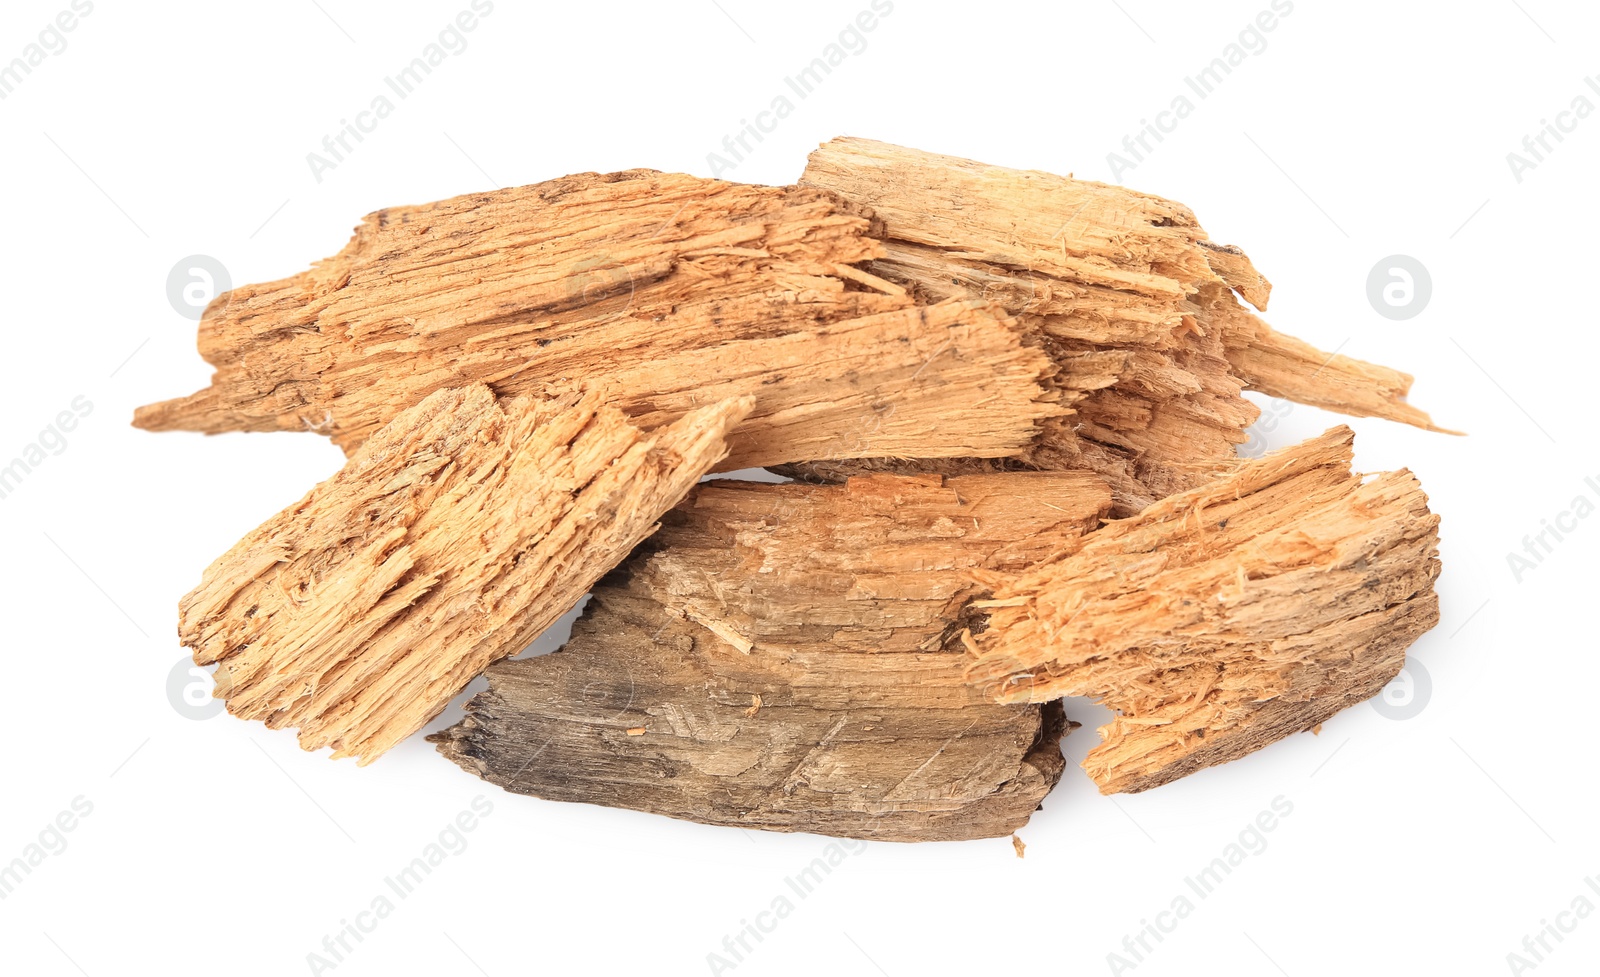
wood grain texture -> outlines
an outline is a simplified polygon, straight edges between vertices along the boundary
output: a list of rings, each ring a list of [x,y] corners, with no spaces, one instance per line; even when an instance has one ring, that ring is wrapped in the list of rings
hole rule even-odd
[[[1060,367],[1051,382],[1074,415],[1050,423],[1021,462],[852,462],[789,467],[785,473],[827,480],[866,470],[934,470],[949,473],[1024,467],[1094,469],[1113,483],[1120,515],[1132,515],[1159,498],[1206,483],[1231,458],[1260,411],[1240,394],[1246,388],[1356,415],[1384,417],[1433,428],[1425,414],[1403,402],[1412,378],[1396,371],[1325,353],[1276,332],[1242,306],[1237,296],[1264,310],[1272,288],[1240,248],[1211,242],[1188,207],[1126,188],[974,162],[861,139],[835,139],[812,153],[800,185],[831,190],[869,210],[882,225],[885,253],[865,266],[876,276],[904,287],[921,301],[982,298],[999,302]]]
[[[585,174],[531,186],[376,212],[365,220],[343,252],[290,279],[236,289],[210,305],[200,325],[200,352],[217,368],[210,387],[188,397],[140,408],[134,424],[153,430],[243,431],[315,430],[351,451],[383,424],[434,390],[482,381],[503,397],[538,391],[551,382],[604,380],[618,393],[616,406],[650,428],[721,397],[754,395],[757,404],[732,441],[728,469],[809,459],[889,455],[1013,455],[1034,439],[1039,421],[1064,413],[1039,383],[1053,368],[1045,355],[1023,345],[1021,328],[993,303],[954,303],[918,309],[904,289],[863,272],[857,265],[883,253],[866,218],[825,190],[750,186],[636,169],[607,175]]]
[[[1241,466],[1237,473],[1067,543],[1060,555],[1021,574],[979,573],[993,595],[972,605],[989,616],[976,633],[969,678],[1003,702],[1046,701],[1061,696],[1092,696],[1119,712],[1083,765],[1104,793],[1143,791],[1245,755],[1291,734],[1315,727],[1340,711],[1377,694],[1403,667],[1407,647],[1438,623],[1438,522],[1415,478],[1404,470],[1365,479],[1352,473],[1353,433],[1343,427],[1297,447]]]
[[[836,486],[711,483],[700,487],[664,520],[662,532],[596,591],[565,648],[547,656],[503,662],[489,669],[490,690],[471,699],[466,720],[433,738],[442,753],[464,768],[510,790],[551,799],[606,804],[713,824],[900,841],[1004,837],[1025,823],[1063,771],[1058,742],[1065,728],[1059,705],[994,704],[965,681],[961,631],[974,568],[1019,570],[1099,522],[1111,501],[1108,487],[1084,472],[960,478],[873,476]]]
[[[1252,389],[1273,397],[1282,398],[1352,416],[1369,416],[1401,421],[1434,432],[1450,434],[1461,433],[1437,426],[1427,413],[1405,402],[1414,380],[1410,375],[1338,354],[1328,354],[1296,338],[1276,332],[1252,316],[1231,309],[1225,311],[1230,323],[1228,356],[1236,374]]]
[[[608,406],[606,390],[553,390],[548,398],[519,398],[501,406],[486,385],[437,391],[375,433],[336,475],[240,541],[212,565],[180,606],[180,637],[199,665],[218,664],[217,691],[233,714],[277,727],[298,727],[301,747],[371,761],[423,726],[491,662],[523,649],[655,528],[657,521],[726,453],[725,436],[751,408],[748,400],[723,401],[692,412],[670,426],[646,435]]]
[[[889,667],[901,653],[920,663],[922,653],[941,651],[976,587],[968,571],[975,568],[1019,569],[1056,555],[1064,539],[1094,530],[1110,508],[1109,486],[1090,472],[1064,472],[956,477],[875,475],[858,477],[841,486],[720,482],[705,485],[665,517],[650,558],[636,563],[632,571],[673,614],[698,622],[743,652],[759,651],[796,663],[817,652],[838,669],[842,651],[860,651],[873,669]],[[962,687],[960,702],[975,702]]]

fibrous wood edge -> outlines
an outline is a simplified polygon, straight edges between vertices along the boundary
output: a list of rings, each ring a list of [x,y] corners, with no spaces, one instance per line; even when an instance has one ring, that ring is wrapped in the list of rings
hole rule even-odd
[[[1044,701],[1061,696],[1092,696],[1118,712],[1083,765],[1104,793],[1143,791],[1252,752],[1291,734],[1313,728],[1345,708],[1376,695],[1403,667],[1407,647],[1438,623],[1438,522],[1415,478],[1405,470],[1365,479],[1352,473],[1353,433],[1342,427],[1292,449],[1241,466],[1239,472],[1065,544],[1061,555],[1019,575],[979,573],[993,595],[972,605],[989,616],[975,639],[969,678],[1001,702]]]
[[[1233,318],[1236,327],[1230,330],[1229,358],[1235,372],[1251,389],[1268,396],[1282,398],[1352,416],[1373,417],[1396,420],[1439,433],[1453,434],[1460,433],[1436,425],[1427,413],[1405,402],[1415,379],[1408,374],[1338,354],[1328,354],[1293,337],[1276,332],[1247,314]]]
[[[652,540],[650,557],[632,564],[632,572],[669,611],[699,623],[744,653],[760,652],[798,665],[813,655],[823,656],[815,674],[830,682],[841,678],[842,652],[859,651],[864,668],[883,669],[901,659],[923,663],[922,653],[942,651],[975,588],[967,569],[1020,569],[1055,555],[1064,536],[1075,537],[1098,527],[1112,504],[1108,485],[1090,472],[1058,472],[956,477],[861,475],[842,485],[781,484],[723,481],[703,485],[664,518],[662,531]],[[979,702],[961,682],[928,694],[960,696],[957,704]]]
[[[217,369],[210,386],[192,396],[139,409],[134,424],[153,430],[315,430],[350,452],[381,425],[434,390],[483,381],[504,397],[539,391],[549,382],[605,380],[618,392],[617,407],[652,427],[717,397],[755,395],[756,406],[733,440],[729,469],[815,458],[968,454],[997,458],[1018,452],[1035,436],[1037,422],[1063,412],[1039,382],[1053,368],[1039,351],[1022,348],[1020,329],[991,303],[950,304],[923,311],[899,288],[855,267],[883,253],[866,218],[825,190],[749,186],[643,170],[583,176],[374,213],[342,252],[292,279],[234,289],[207,308],[199,329],[200,351]]]
[[[1325,353],[1274,331],[1237,302],[1236,294],[1264,310],[1271,287],[1240,248],[1209,241],[1190,209],[1163,198],[1105,184],[991,165],[847,137],[826,143],[812,154],[800,185],[829,189],[869,210],[881,224],[885,254],[866,265],[873,274],[906,288],[921,301],[985,298],[1000,302],[1061,367],[1052,380],[1075,415],[1048,425],[1022,463],[1039,468],[1092,468],[1109,479],[1118,493],[1118,513],[1129,516],[1158,498],[1202,484],[1233,456],[1259,411],[1240,395],[1245,387],[1350,414],[1384,417],[1435,429],[1425,414],[1404,402],[1412,378],[1395,370]],[[828,463],[784,469],[800,477],[834,479],[860,470],[924,468],[949,473],[995,468],[991,464],[943,461],[931,463]]]
[[[556,800],[598,803],[719,825],[898,841],[950,840],[1007,836],[1026,822],[1065,767],[1057,744],[1065,728],[1059,704],[994,704],[966,683],[960,632],[974,568],[1021,570],[1061,539],[1096,525],[1111,501],[1107,486],[1083,472],[959,478],[876,476],[837,486],[720,482],[703,485],[664,519],[664,528],[598,588],[564,649],[542,657],[501,662],[488,670],[490,689],[469,701],[467,719],[432,738],[444,755],[468,771],[510,790]]]
[[[655,528],[657,521],[726,453],[725,436],[751,408],[748,400],[721,401],[692,412],[668,427],[644,434],[607,403],[604,389],[563,389],[500,404],[485,385],[436,391],[374,434],[337,474],[241,540],[206,571],[200,585],[180,602],[180,636],[199,664],[218,664],[217,690],[235,716],[298,729],[301,747],[370,762],[422,727],[491,662],[523,649]]]
[[[810,332],[712,345],[661,358],[642,357],[606,370],[603,376],[617,393],[617,405],[646,429],[667,422],[712,399],[749,395],[755,404],[749,417],[729,437],[729,455],[716,470],[729,471],[815,457],[834,458],[914,454],[931,449],[942,455],[1010,456],[1026,451],[1044,425],[1067,412],[1043,382],[1055,369],[1039,350],[1025,346],[1017,323],[993,303],[955,301],[844,320]]]

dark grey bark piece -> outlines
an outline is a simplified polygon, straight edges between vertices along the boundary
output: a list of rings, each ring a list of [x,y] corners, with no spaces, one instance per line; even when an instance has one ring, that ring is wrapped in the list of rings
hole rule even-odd
[[[1108,486],[1087,473],[1031,473],[954,478],[870,476],[841,485],[710,483],[673,511],[649,546],[597,588],[565,649],[543,657],[503,662],[488,671],[490,687],[468,703],[468,719],[433,738],[444,755],[494,784],[533,796],[642,810],[712,824],[892,841],[935,841],[1007,836],[1025,824],[1064,771],[1058,742],[1067,728],[1059,704],[997,704],[966,683],[965,607],[974,569],[1018,570],[1040,559],[1045,549],[1098,524],[1111,502]]]

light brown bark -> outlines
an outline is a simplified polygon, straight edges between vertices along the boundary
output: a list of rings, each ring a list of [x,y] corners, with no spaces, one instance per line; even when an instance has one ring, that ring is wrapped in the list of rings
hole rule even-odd
[[[1240,249],[1210,241],[1191,211],[1181,204],[1125,188],[927,153],[869,140],[845,138],[828,142],[812,154],[800,185],[831,190],[871,211],[882,224],[885,254],[866,265],[872,274],[905,287],[921,301],[982,298],[1000,302],[1060,366],[1052,382],[1075,415],[1051,422],[1023,460],[1024,465],[1049,469],[1090,468],[1110,480],[1118,496],[1118,514],[1129,515],[1173,492],[1201,485],[1232,457],[1259,411],[1240,395],[1245,387],[1346,413],[1384,417],[1432,428],[1427,415],[1403,402],[1412,378],[1396,371],[1325,353],[1274,331],[1235,299],[1235,295],[1264,310],[1272,287]],[[803,477],[831,479],[870,469],[961,472],[1018,466],[1014,463],[938,461],[822,464],[785,469]]]
[[[1366,479],[1351,473],[1353,434],[1346,428],[1241,467],[1227,478],[1158,503],[1139,515],[1064,544],[1061,554],[1019,575],[979,573],[993,595],[972,605],[990,615],[975,630],[970,678],[1002,702],[1049,701],[1061,696],[1093,696],[1118,712],[1083,765],[1104,793],[1143,791],[1245,755],[1291,734],[1315,727],[1340,711],[1377,694],[1403,667],[1407,647],[1438,622],[1438,522],[1415,478],[1404,470]]]
[[[1437,521],[1409,473],[1356,478],[1346,429],[1258,463],[1234,458],[1257,412],[1244,390],[1439,430],[1407,400],[1409,375],[1315,349],[1260,320],[1271,286],[1239,248],[1214,243],[1182,204],[1123,188],[844,138],[819,148],[798,187],[754,187],[644,170],[578,177],[371,214],[342,252],[292,279],[234,290],[205,312],[199,346],[217,371],[208,389],[138,411],[139,427],[207,431],[317,430],[351,454],[345,469],[220,558],[182,605],[181,635],[239,715],[299,729],[302,746],[372,760],[420,727],[475,675],[524,646],[621,561],[705,472],[765,465],[830,485],[707,485],[669,516],[667,529],[602,585],[563,652],[491,668],[491,687],[440,741],[446,756],[507,789],[725,824],[907,840],[1005,835],[1016,829],[1060,776],[1061,695],[1093,695],[1119,711],[1085,765],[1104,792],[1144,790],[1253,751],[1376,693],[1400,669],[1407,646],[1437,621]]]
[[[646,435],[606,404],[606,391],[554,391],[549,399],[520,398],[501,406],[486,386],[436,391],[374,434],[335,476],[248,535],[207,570],[201,583],[181,604],[180,637],[200,665],[218,663],[217,691],[234,715],[299,729],[300,745],[370,762],[423,726],[491,662],[523,649],[623,558],[726,452],[725,435],[751,409],[748,401],[723,401],[692,412],[670,426]]]
[[[918,309],[902,288],[864,273],[856,265],[883,252],[864,217],[824,190],[749,186],[638,170],[606,175],[586,175],[371,214],[345,249],[310,271],[279,282],[237,289],[212,303],[200,325],[200,351],[217,369],[210,387],[188,397],[140,408],[135,425],[154,430],[234,431],[315,430],[350,451],[399,412],[437,389],[482,381],[504,397],[539,391],[549,382],[604,380],[617,392],[616,406],[650,428],[721,397],[752,395],[757,404],[731,442],[728,469],[803,460],[886,455],[1003,457],[1025,449],[1041,420],[1064,412],[1039,384],[1052,368],[1044,354],[1022,346],[1019,328],[993,303],[953,303]]]

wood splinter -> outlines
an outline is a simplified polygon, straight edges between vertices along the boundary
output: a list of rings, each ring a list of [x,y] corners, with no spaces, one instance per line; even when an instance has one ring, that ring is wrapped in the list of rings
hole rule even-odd
[[[1341,427],[1295,448],[1243,465],[1234,475],[1159,503],[1137,516],[1064,543],[1061,555],[1019,575],[979,572],[993,594],[973,607],[988,614],[967,674],[1001,702],[1049,701],[1062,696],[1093,696],[1118,712],[1083,765],[1104,793],[1141,792],[1250,753],[1291,734],[1311,729],[1342,710],[1376,695],[1403,669],[1407,648],[1438,623],[1438,523],[1415,477],[1403,470],[1366,479],[1351,473],[1354,433]]]
[[[1020,327],[994,303],[957,301],[923,306],[899,287],[852,266],[883,253],[867,218],[826,190],[749,186],[643,169],[610,174],[589,174],[374,213],[341,252],[293,278],[234,289],[208,306],[199,328],[200,351],[217,369],[207,389],[136,411],[135,425],[150,430],[317,431],[351,453],[376,429],[435,390],[482,382],[504,397],[536,393],[552,382],[606,382],[615,393],[614,405],[648,430],[717,399],[752,395],[756,405],[731,438],[723,471],[806,460],[876,456],[1008,456],[1026,449],[1043,421],[1066,412],[1040,380],[1054,369],[1045,354],[1024,344]]]
[[[1050,356],[1058,370],[1046,380],[1072,414],[1044,422],[1040,435],[1017,461],[894,458],[788,466],[783,473],[828,481],[865,470],[969,472],[1008,467],[1094,470],[1110,481],[1117,496],[1116,515],[1127,516],[1170,494],[1201,486],[1226,469],[1260,411],[1241,395],[1247,389],[1357,416],[1377,416],[1439,431],[1425,413],[1405,402],[1413,379],[1400,371],[1325,352],[1275,331],[1238,300],[1264,311],[1272,287],[1240,248],[1211,241],[1189,207],[1137,190],[1036,171],[1011,169],[855,137],[827,141],[810,156],[800,186],[830,190],[874,214],[885,254],[866,263],[867,270],[925,302],[979,299],[996,302],[1019,321],[1029,342]]]
[[[502,406],[486,386],[437,391],[375,433],[334,477],[245,537],[206,571],[202,583],[181,602],[180,636],[198,664],[218,664],[217,691],[233,714],[275,727],[298,727],[301,747],[370,762],[422,727],[491,662],[522,650],[655,528],[657,520],[726,454],[725,436],[752,408],[749,399],[717,402],[649,435],[606,404],[606,391],[555,391],[549,399],[520,398]]]

